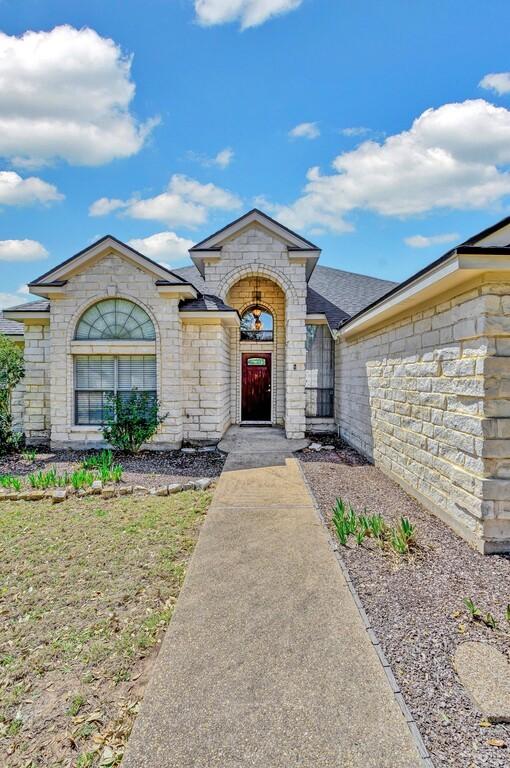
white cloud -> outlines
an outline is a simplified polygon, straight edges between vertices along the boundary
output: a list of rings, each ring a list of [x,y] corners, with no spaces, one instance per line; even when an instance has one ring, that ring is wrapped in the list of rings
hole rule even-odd
[[[479,86],[485,89],[494,91],[500,95],[505,94],[510,92],[510,72],[503,72],[501,73],[496,73],[488,74],[480,81]]]
[[[33,167],[54,161],[59,158],[78,165],[99,165],[118,158],[131,156],[140,150],[156,121],[140,123],[129,110],[135,91],[135,86],[131,79],[131,57],[125,55],[113,40],[102,37],[92,29],[84,28],[79,30],[67,25],[57,27],[50,31],[29,31],[20,37],[0,33],[0,156],[8,157],[17,164]]]
[[[111,199],[103,197],[94,202],[89,209],[89,216],[103,216],[123,208],[127,207],[127,202],[116,198]]]
[[[510,174],[506,169],[510,161],[510,111],[480,99],[444,105],[436,109],[428,109],[414,121],[410,129],[389,137],[383,142],[365,141],[354,150],[340,154],[333,162],[334,173],[322,175],[318,167],[309,169],[303,194],[291,206],[274,206],[273,210],[282,222],[293,228],[319,228],[339,232],[353,230],[347,215],[357,209],[369,210],[382,215],[404,217],[439,209],[480,209],[497,203],[510,192]]]
[[[42,244],[37,241],[26,239],[17,240],[13,239],[7,240],[0,240],[0,261],[21,262],[32,261],[42,259],[47,257],[48,253]]]
[[[370,129],[366,127],[360,126],[355,126],[353,127],[348,127],[341,129],[340,133],[345,136],[352,137],[361,136],[370,133]]]
[[[241,205],[241,200],[229,191],[210,183],[203,184],[184,175],[174,174],[171,178],[167,188],[164,192],[151,198],[139,199],[135,197],[124,201],[116,199],[101,198],[91,205],[89,212],[92,216],[104,215],[114,210],[123,210],[125,214],[132,218],[159,221],[169,226],[175,227],[180,226],[191,228],[201,225],[207,220],[208,212],[212,209],[231,210],[238,209]]]
[[[180,237],[176,233],[169,231],[163,231],[144,238],[132,239],[128,241],[129,245],[148,257],[167,266],[181,262],[188,254],[189,249],[194,245],[192,240]]]
[[[3,309],[21,304],[27,302],[27,294],[29,294],[28,285],[21,285],[16,291],[15,293],[4,292],[0,292],[0,310]]]
[[[272,17],[296,10],[301,4],[303,0],[194,0],[195,10],[199,23],[205,26],[221,24],[235,21],[239,21],[243,29],[260,25]]]
[[[27,205],[37,203],[41,203],[45,204],[55,201],[62,200],[64,196],[59,192],[55,186],[46,182],[36,177],[30,177],[23,179],[18,173],[11,171],[0,171],[0,205]]]
[[[451,243],[459,240],[459,236],[458,233],[446,233],[430,236],[416,235],[408,237],[404,239],[405,244],[414,248],[426,248],[434,245]]]
[[[315,139],[320,136],[320,130],[317,122],[304,122],[299,124],[289,131],[289,136],[293,138],[300,138]]]
[[[186,154],[188,158],[199,163],[205,167],[211,167],[215,166],[224,169],[230,165],[234,157],[234,151],[230,148],[225,148],[212,157],[210,157],[191,151]]]

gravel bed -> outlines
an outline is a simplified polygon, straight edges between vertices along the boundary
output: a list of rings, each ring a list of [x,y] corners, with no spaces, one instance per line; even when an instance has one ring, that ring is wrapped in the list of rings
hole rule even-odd
[[[221,472],[227,455],[216,449],[208,452],[184,453],[178,450],[161,452],[149,451],[141,452],[135,456],[124,454],[114,453],[115,463],[121,464],[124,470],[122,480],[123,484],[137,484],[151,487],[180,481],[184,477],[189,480],[207,477],[216,478]],[[95,451],[58,451],[40,450],[33,461],[27,460],[20,454],[6,457],[0,460],[0,474],[11,474],[19,477],[40,471],[46,471],[53,468],[60,474],[78,469],[85,457],[92,455]]]
[[[437,768],[507,768],[510,764],[510,725],[482,726],[483,718],[462,687],[453,667],[452,658],[457,645],[469,639],[493,644],[510,657],[510,627],[504,618],[505,608],[510,601],[510,556],[481,556],[381,472],[349,447],[332,437],[313,436],[318,442],[335,444],[335,451],[304,451],[298,454],[306,477],[324,516],[329,522],[335,498],[339,496],[359,510],[366,507],[370,513],[380,512],[391,523],[407,515],[416,526],[420,552],[411,562],[402,562],[381,553],[372,543],[340,547],[340,551],[368,615]],[[483,612],[491,611],[502,629],[495,632],[469,619],[462,600],[470,596]],[[489,739],[502,740],[506,747],[490,746]]]

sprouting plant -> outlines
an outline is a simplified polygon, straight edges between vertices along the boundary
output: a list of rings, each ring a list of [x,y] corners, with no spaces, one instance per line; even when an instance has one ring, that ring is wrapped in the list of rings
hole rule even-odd
[[[464,602],[470,615],[473,620],[481,620],[481,612],[479,608],[475,604],[471,598],[464,598]]]
[[[390,540],[390,545],[394,552],[401,555],[404,555],[408,553],[409,549],[408,543],[406,539],[400,534],[398,530],[394,529],[391,533]]]
[[[0,487],[8,489],[13,489],[17,491],[21,490],[21,481],[13,475],[8,474],[0,475]]]
[[[113,464],[113,452],[109,449],[103,449],[99,454],[95,454],[87,457],[83,460],[82,465],[83,469],[92,470],[97,470],[101,473],[105,470],[110,470]]]
[[[493,630],[495,630],[497,626],[497,623],[495,617],[489,612],[487,612],[485,616],[482,619],[483,623],[489,628]]]
[[[88,470],[82,469],[74,471],[70,477],[70,481],[73,487],[77,490],[87,486],[91,485],[94,480],[94,474]]]
[[[333,512],[332,521],[340,543],[344,546],[347,544],[348,534],[346,523],[346,515],[345,504],[341,498],[337,498]]]
[[[363,528],[358,528],[355,535],[356,541],[358,545],[362,545],[363,542],[365,538],[365,532]]]
[[[366,508],[363,514],[358,516],[358,530],[362,531],[365,537],[369,537],[372,535],[372,531],[370,523],[370,519],[366,512]]]
[[[355,535],[358,527],[358,522],[357,515],[352,505],[349,505],[349,510],[345,518],[346,522],[347,529],[350,534]]]
[[[399,534],[408,542],[412,541],[414,537],[415,533],[415,529],[409,519],[405,517],[401,517],[398,529]]]
[[[508,603],[505,612],[505,617],[507,622],[510,623],[510,603]]]
[[[37,454],[36,449],[26,449],[22,454],[22,458],[27,461],[33,462],[35,459]]]
[[[112,466],[111,471],[111,480],[116,483],[118,483],[121,481],[123,473],[123,469],[122,465],[118,464]]]
[[[384,528],[384,522],[381,514],[373,514],[368,518],[370,530],[373,537],[377,539],[381,539],[383,534]]]

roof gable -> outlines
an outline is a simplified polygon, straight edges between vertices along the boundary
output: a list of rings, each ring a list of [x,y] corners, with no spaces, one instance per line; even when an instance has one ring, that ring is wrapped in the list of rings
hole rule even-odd
[[[183,278],[162,266],[111,235],[106,235],[91,245],[75,254],[66,260],[29,283],[29,287],[35,294],[38,287],[52,287],[64,285],[67,278],[85,265],[102,257],[109,252],[114,252],[147,272],[154,275],[157,279],[163,281],[167,284],[185,284]]]
[[[210,250],[220,248],[225,241],[250,225],[255,223],[277,236],[285,242],[291,250],[294,248],[301,250],[308,250],[321,251],[318,247],[311,242],[289,229],[260,210],[255,208],[240,217],[195,245],[190,249],[190,253],[203,250]]]
[[[467,246],[508,247],[510,244],[510,215],[495,224],[480,232],[465,241],[462,245]]]

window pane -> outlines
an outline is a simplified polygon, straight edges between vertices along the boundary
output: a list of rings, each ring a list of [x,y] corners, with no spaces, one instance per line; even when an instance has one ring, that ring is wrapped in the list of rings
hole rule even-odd
[[[113,395],[113,392],[83,391],[76,391],[76,397],[75,420],[78,425],[99,425],[104,423],[107,411],[109,407],[109,396]]]
[[[75,358],[75,369],[76,375],[75,388],[79,390],[82,389],[113,390],[115,385],[114,360],[114,356],[86,355],[80,355]]]
[[[118,383],[117,385],[119,390],[156,390],[156,357],[152,355],[144,355],[142,356],[120,356],[118,359]]]

